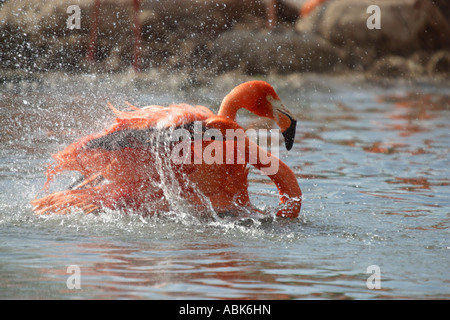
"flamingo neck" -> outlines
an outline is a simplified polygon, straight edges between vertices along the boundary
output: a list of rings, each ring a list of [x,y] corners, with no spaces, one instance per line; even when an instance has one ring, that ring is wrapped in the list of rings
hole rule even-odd
[[[242,108],[245,108],[245,104],[243,100],[245,100],[245,94],[243,94],[241,87],[237,87],[230,92],[223,100],[219,109],[218,115],[231,119],[231,120],[235,120],[237,111]]]
[[[226,100],[224,100],[221,105],[219,110],[218,115],[221,116],[231,119],[231,120],[235,120],[238,109],[240,109],[240,107],[238,107],[234,104],[230,103],[227,103]]]

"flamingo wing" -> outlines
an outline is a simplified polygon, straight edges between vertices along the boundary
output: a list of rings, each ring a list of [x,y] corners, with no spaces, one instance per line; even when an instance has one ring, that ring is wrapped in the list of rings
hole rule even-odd
[[[73,190],[68,190],[51,194],[32,202],[36,212],[41,213],[67,213],[70,207],[77,207],[86,212],[91,212],[103,205],[111,207],[120,201],[129,203],[130,197],[136,205],[155,200],[149,198],[148,194],[153,194],[155,199],[161,197],[160,190],[154,187],[158,182],[160,178],[154,167],[155,158],[151,149],[158,146],[172,129],[183,128],[192,131],[194,121],[202,121],[214,115],[210,110],[202,106],[193,106],[185,104],[171,105],[167,107],[153,105],[142,108],[131,106],[132,110],[127,112],[117,110],[110,103],[110,107],[117,117],[114,124],[103,132],[85,137],[73,143],[60,152],[54,155],[55,162],[47,170],[47,181],[44,189],[48,189],[50,183],[57,174],[63,171],[79,171],[83,177],[75,185]]]

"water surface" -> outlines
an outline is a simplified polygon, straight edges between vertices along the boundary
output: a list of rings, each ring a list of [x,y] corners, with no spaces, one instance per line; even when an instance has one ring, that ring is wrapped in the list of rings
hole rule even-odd
[[[105,210],[97,215],[35,216],[29,202],[41,189],[45,181],[44,171],[51,160],[51,155],[79,137],[102,129],[113,122],[113,116],[106,107],[107,99],[119,107],[125,107],[125,100],[140,106],[181,101],[207,105],[216,111],[222,98],[238,79],[228,79],[205,88],[188,88],[167,82],[158,84],[89,76],[64,77],[56,81],[3,83],[0,99],[0,298],[53,299],[91,298],[168,299],[305,299],[450,298],[449,254],[450,174],[450,86],[433,83],[397,83],[386,86],[367,81],[313,76],[275,78],[270,80],[286,104],[299,118],[295,144],[290,152],[280,149],[280,157],[294,170],[304,194],[302,214],[298,220],[236,220],[201,221],[184,207],[164,217],[144,217]],[[250,174],[250,192],[255,205],[271,214],[275,213],[278,200],[277,191],[269,179],[252,170]],[[377,265],[381,273],[381,289],[367,288],[367,267]],[[247,127],[273,127],[272,123],[242,112],[238,120]],[[81,289],[68,289],[69,265],[79,266],[81,273]],[[64,187],[72,180],[71,175],[62,175],[54,187]]]

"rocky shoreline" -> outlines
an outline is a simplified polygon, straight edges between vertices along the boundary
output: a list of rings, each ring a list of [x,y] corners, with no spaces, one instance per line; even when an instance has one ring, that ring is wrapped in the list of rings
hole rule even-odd
[[[202,82],[209,77],[232,72],[253,76],[262,76],[270,74],[288,75],[294,73],[312,73],[337,74],[360,73],[371,77],[396,78],[436,77],[446,79],[450,78],[450,48],[449,3],[437,0],[330,0],[319,6],[306,17],[297,16],[304,1],[287,0],[278,2],[284,6],[278,8],[276,26],[267,28],[269,0],[170,0],[160,1],[142,0],[139,12],[141,35],[140,67],[143,74],[151,75],[156,71],[170,74],[182,73],[193,84]],[[101,0],[95,51],[92,62],[87,61],[95,0],[50,1],[8,0],[0,6],[0,80],[3,82],[21,78],[41,78],[42,74],[62,72],[70,74],[93,73],[105,73],[110,74],[128,72],[133,63],[133,12],[130,0]],[[381,25],[379,29],[370,29],[365,25],[368,18],[367,7],[378,4],[381,14]],[[77,5],[81,9],[80,28],[71,29],[67,27],[68,5]]]

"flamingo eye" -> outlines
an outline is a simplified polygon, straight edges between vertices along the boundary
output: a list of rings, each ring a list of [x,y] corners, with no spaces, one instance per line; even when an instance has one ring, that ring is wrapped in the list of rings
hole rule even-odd
[[[277,104],[281,103],[280,99],[277,97],[272,96],[274,95],[267,95],[266,98],[267,101],[272,104]]]
[[[269,103],[272,108],[273,108],[273,101],[275,100],[273,96],[269,95],[267,95],[266,98],[267,102]]]

